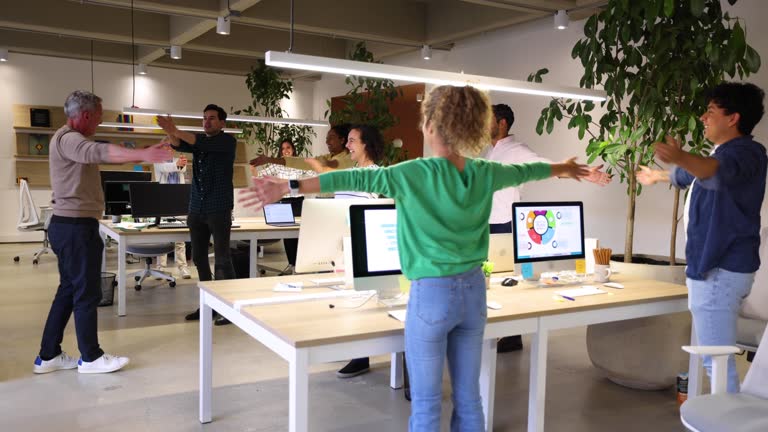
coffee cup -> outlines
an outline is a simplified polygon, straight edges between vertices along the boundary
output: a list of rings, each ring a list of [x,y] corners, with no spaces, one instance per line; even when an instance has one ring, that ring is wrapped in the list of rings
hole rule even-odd
[[[600,264],[596,264],[594,271],[594,280],[597,282],[608,282],[612,273],[611,268],[610,270],[610,265]]]

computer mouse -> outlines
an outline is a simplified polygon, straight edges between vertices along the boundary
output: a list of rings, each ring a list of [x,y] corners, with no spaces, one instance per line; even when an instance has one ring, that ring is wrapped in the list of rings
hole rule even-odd
[[[625,286],[621,284],[616,282],[608,282],[603,284],[605,286],[617,289],[621,289]]]
[[[519,283],[518,282],[516,279],[512,278],[505,278],[501,283],[502,286],[515,286]]]
[[[498,310],[502,308],[502,305],[499,303],[495,301],[490,300],[488,301],[487,302],[487,307],[494,310]]]

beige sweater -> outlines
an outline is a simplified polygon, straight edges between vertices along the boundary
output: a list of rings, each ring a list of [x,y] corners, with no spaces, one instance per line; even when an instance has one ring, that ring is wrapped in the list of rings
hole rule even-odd
[[[60,128],[52,137],[49,148],[49,162],[54,215],[66,217],[89,217],[98,219],[102,216],[104,209],[104,198],[100,180],[99,163],[108,163],[108,145],[89,140],[79,132],[66,125]]]

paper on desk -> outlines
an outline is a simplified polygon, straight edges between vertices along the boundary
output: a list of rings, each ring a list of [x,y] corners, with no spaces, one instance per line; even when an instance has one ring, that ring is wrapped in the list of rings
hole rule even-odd
[[[392,310],[388,312],[388,315],[402,322],[405,322],[406,318],[406,313],[407,309],[401,309],[399,310]]]
[[[593,295],[600,294],[604,294],[607,292],[594,286],[586,285],[579,288],[557,291],[556,294],[565,296],[570,297],[576,297]]]
[[[302,292],[303,282],[291,282],[289,283],[277,283],[273,289],[274,292]]]
[[[145,228],[150,224],[146,223],[123,222],[122,222],[112,225],[120,230],[129,231],[136,231],[141,230]]]

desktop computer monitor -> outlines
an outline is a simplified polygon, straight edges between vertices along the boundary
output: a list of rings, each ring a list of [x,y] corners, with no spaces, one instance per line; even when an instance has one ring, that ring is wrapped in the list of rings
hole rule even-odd
[[[190,184],[176,184],[142,183],[138,182],[129,184],[132,216],[137,217],[148,218],[155,217],[155,218],[187,215],[189,211],[190,191]]]
[[[127,214],[131,214],[130,184],[138,182],[130,181],[105,181],[104,186],[105,215],[119,216]]]
[[[530,263],[546,261],[585,259],[583,212],[583,204],[579,202],[520,202],[513,204],[512,209],[513,217],[512,226],[514,246],[514,263]]]
[[[401,269],[397,238],[397,213],[394,204],[365,204],[361,205],[352,205],[349,210],[354,284],[355,290],[376,290],[381,301],[400,296],[399,280]]]
[[[107,190],[107,182],[120,182],[124,183],[131,182],[148,182],[152,181],[152,173],[148,171],[110,171],[106,170],[100,172],[101,185],[105,202],[105,214],[110,215],[117,216],[125,214],[130,214],[130,200],[126,200],[128,191],[122,191],[116,186],[111,186],[112,190]]]
[[[333,271],[336,262],[343,262],[343,238],[350,235],[349,222],[349,206],[357,204],[383,203],[394,204],[393,199],[381,199],[377,200],[363,199],[304,199],[299,234],[296,263],[295,270],[299,273],[312,273]]]

